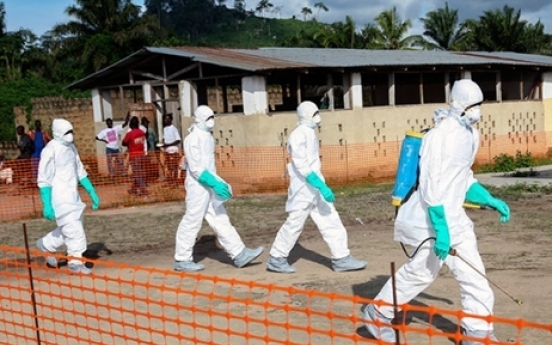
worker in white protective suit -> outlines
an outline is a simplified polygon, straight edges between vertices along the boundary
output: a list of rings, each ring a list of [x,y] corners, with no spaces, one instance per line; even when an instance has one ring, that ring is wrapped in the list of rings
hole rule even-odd
[[[56,220],[57,228],[37,241],[38,250],[48,253],[55,253],[58,248],[65,244],[69,258],[68,266],[71,273],[90,274],[91,270],[85,266],[82,260],[82,254],[87,248],[86,236],[83,227],[83,213],[86,205],[81,201],[78,189],[79,182],[90,196],[92,201],[92,209],[98,209],[100,201],[94,188],[87,175],[73,141],[73,127],[69,121],[62,119],[54,119],[52,126],[54,139],[47,144],[41,154],[38,170],[37,182],[40,192],[43,205],[43,216],[49,220]],[[55,256],[47,256],[46,261],[49,267],[57,267],[57,261]]]
[[[267,264],[267,270],[279,273],[296,273],[295,268],[289,264],[287,259],[290,252],[298,240],[308,216],[312,218],[330,249],[332,266],[333,270],[339,272],[363,269],[367,266],[367,262],[355,260],[351,255],[348,246],[348,235],[333,204],[335,200],[333,192],[326,184],[321,171],[321,162],[319,156],[319,142],[315,132],[321,121],[318,107],[313,102],[305,101],[298,106],[297,113],[299,120],[298,125],[289,136],[287,148],[292,160],[287,167],[290,180],[286,210],[288,218],[279,230],[272,246]]]
[[[216,234],[219,242],[238,268],[244,267],[262,254],[264,247],[254,249],[246,248],[237,231],[232,225],[224,207],[223,202],[229,199],[232,195],[230,187],[224,180],[217,175],[215,164],[215,146],[214,139],[211,133],[215,123],[213,110],[203,104],[194,111],[195,122],[189,129],[189,133],[184,141],[184,149],[186,161],[185,167],[186,173],[185,185],[186,191],[186,211],[180,223],[176,234],[175,259],[174,270],[179,271],[186,271],[190,272],[204,270],[204,265],[193,261],[192,254],[197,235],[200,230],[204,218]]]
[[[496,339],[493,333],[493,325],[484,319],[493,313],[494,296],[487,280],[457,256],[449,255],[451,249],[455,249],[458,254],[481,272],[486,272],[478,250],[474,226],[463,208],[464,200],[493,208],[500,213],[502,223],[510,220],[510,210],[506,203],[492,196],[474,177],[471,168],[478,150],[479,136],[477,129],[472,127],[481,117],[480,105],[483,101],[483,94],[478,85],[471,80],[463,79],[455,82],[451,92],[451,101],[447,116],[439,116],[436,126],[423,137],[420,152],[418,188],[400,208],[395,221],[394,240],[419,249],[414,256],[395,273],[396,285],[396,301],[398,305],[408,303],[431,284],[437,276],[443,263],[447,265],[459,284],[463,311],[480,317],[463,317],[461,321],[464,337],[461,345],[473,345]],[[374,337],[394,344],[397,336],[390,326],[393,318],[393,286],[390,278],[375,298],[378,303],[368,305],[363,312],[367,329]]]

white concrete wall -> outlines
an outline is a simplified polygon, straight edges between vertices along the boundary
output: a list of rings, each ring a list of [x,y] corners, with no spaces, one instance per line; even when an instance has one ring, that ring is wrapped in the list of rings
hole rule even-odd
[[[378,143],[401,141],[404,137],[405,131],[410,130],[418,131],[433,126],[433,113],[436,108],[447,108],[446,103],[434,104],[372,107],[350,110],[322,111],[322,124],[317,133],[323,145],[339,145],[345,142],[349,144]],[[296,112],[279,112],[270,116],[262,115],[249,116],[235,115],[229,115],[218,117],[215,125],[214,136],[218,140],[217,145],[224,145],[241,147],[248,146],[281,146],[283,137],[295,128],[297,121]],[[545,121],[543,103],[538,100],[482,104],[482,119],[475,127],[479,129],[484,141],[486,135],[490,138],[498,136],[519,135],[531,132],[543,132]],[[193,119],[185,119],[183,121],[193,121]],[[184,127],[192,123],[187,122]]]

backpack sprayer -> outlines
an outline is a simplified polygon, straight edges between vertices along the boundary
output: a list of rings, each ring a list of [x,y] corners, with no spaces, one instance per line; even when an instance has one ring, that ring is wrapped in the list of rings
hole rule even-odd
[[[401,147],[395,185],[392,194],[392,205],[395,206],[395,216],[397,215],[399,207],[407,201],[413,192],[417,189],[418,181],[419,169],[418,165],[419,161],[419,154],[423,136],[431,129],[425,129],[420,132],[412,131],[407,131]],[[451,248],[448,254],[457,257],[465,263],[494,286],[519,305],[522,305],[522,301],[514,297],[488,278],[484,273],[480,271],[460,255],[456,249]],[[421,242],[410,256],[401,242],[401,246],[406,256],[410,258],[414,257],[422,245],[429,240],[435,240],[435,237],[430,237]],[[487,209],[487,207],[472,203],[464,202],[463,206],[466,208]]]

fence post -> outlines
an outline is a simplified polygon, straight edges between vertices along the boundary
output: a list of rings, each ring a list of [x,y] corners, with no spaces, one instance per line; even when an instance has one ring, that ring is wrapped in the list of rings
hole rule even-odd
[[[36,336],[37,344],[40,345],[41,343],[40,333],[38,320],[35,293],[33,278],[31,264],[29,248],[27,232],[26,223],[23,223],[23,230],[25,246],[26,254],[26,261],[28,270],[30,286],[31,290],[31,301],[33,309],[33,313],[35,322]]]
[[[393,305],[394,319],[393,317],[394,322],[393,322],[396,326],[396,321],[398,317],[398,310],[397,299],[396,290],[395,269],[395,262],[391,262],[391,277],[392,281],[393,299]],[[400,345],[400,333],[398,329],[399,328],[394,327],[396,338],[396,345]]]

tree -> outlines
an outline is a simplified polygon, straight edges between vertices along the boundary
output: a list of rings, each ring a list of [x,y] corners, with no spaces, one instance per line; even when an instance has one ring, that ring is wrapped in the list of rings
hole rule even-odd
[[[408,49],[412,48],[414,44],[422,39],[420,35],[405,36],[412,25],[410,20],[402,21],[396,10],[396,6],[391,9],[381,12],[375,19],[377,31],[374,32],[375,36],[373,41],[368,43],[368,48],[397,50],[402,49]]]
[[[304,21],[306,21],[308,16],[312,14],[312,10],[308,7],[303,7],[301,11],[301,15],[302,13],[304,17]]]
[[[321,10],[323,10],[328,13],[329,9],[323,2],[318,2],[314,4],[314,7],[317,8],[317,20],[319,20],[320,9]]]
[[[477,50],[492,51],[506,51],[530,53],[539,51],[546,46],[547,38],[543,31],[545,27],[539,22],[533,25],[529,24],[525,20],[521,20],[521,11],[506,5],[500,11],[499,9],[486,11],[479,19],[479,21],[473,21],[470,27],[470,37]]]
[[[122,58],[159,38],[162,32],[158,19],[150,15],[142,15],[140,6],[136,6],[129,0],[75,0],[76,4],[66,8],[65,12],[71,20],[63,24],[56,25],[52,31],[53,35],[63,39],[64,50],[66,56],[78,56],[80,62],[86,65],[87,71],[95,71]]]
[[[277,19],[280,19],[280,17],[283,6],[275,6],[271,12],[275,14]]]
[[[423,36],[428,36],[429,40],[425,38],[418,43],[426,49],[451,50],[460,50],[466,40],[467,27],[464,23],[460,25],[458,23],[458,10],[451,10],[449,7],[447,2],[444,7],[427,13],[425,18],[419,19],[423,22],[424,30]]]
[[[265,9],[266,11],[274,6],[270,1],[271,0],[259,0],[261,1],[257,4],[256,11],[256,12],[260,12],[262,17],[264,18]]]
[[[5,34],[6,30],[6,24],[5,20],[6,14],[5,6],[4,2],[0,2],[0,36],[2,36]]]
[[[234,3],[234,9],[240,13],[245,13],[246,11],[246,7],[245,0],[235,0]]]
[[[552,55],[552,50],[551,52],[552,44],[551,46],[552,41],[550,36],[544,33],[544,25],[539,21],[534,24],[527,24],[524,35],[524,40],[527,53],[540,54]]]
[[[359,48],[357,43],[359,42],[358,35],[356,31],[356,24],[351,16],[345,16],[345,22],[337,22],[326,26],[321,30],[316,33],[314,37],[317,42],[319,42],[322,47],[327,48]]]

